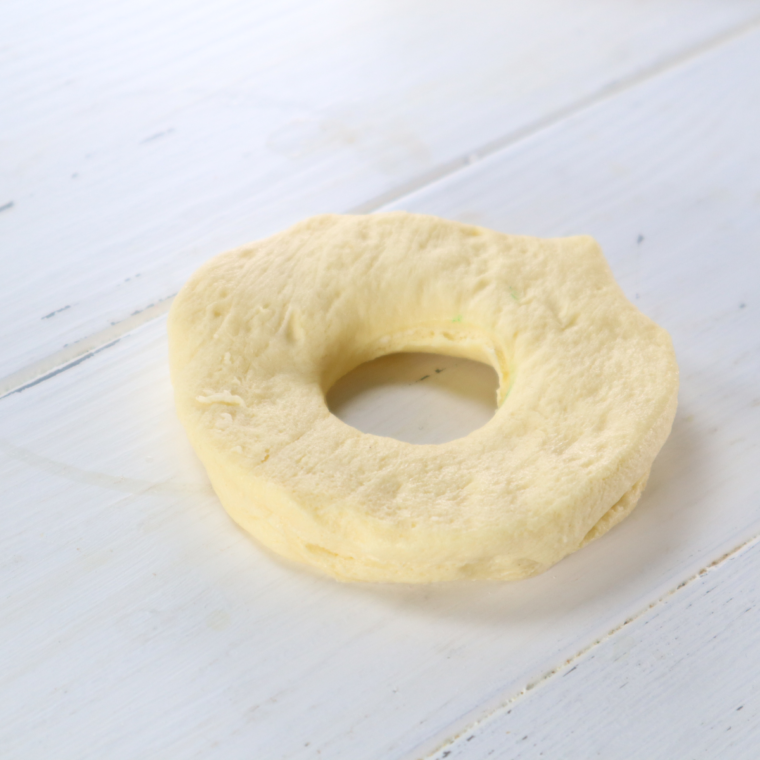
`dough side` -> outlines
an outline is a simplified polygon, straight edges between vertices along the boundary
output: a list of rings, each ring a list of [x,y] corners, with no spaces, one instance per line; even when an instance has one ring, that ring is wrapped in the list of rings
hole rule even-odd
[[[635,507],[655,456],[669,434],[676,407],[678,371],[669,335],[631,305],[617,286],[597,244],[589,237],[544,240],[508,235],[426,216],[396,212],[363,216],[329,215],[311,218],[279,234],[212,259],[190,279],[175,300],[169,318],[170,360],[178,413],[223,505],[236,522],[275,552],[345,580],[420,582],[473,578],[515,579],[539,573],[621,521]],[[358,432],[330,414],[323,397],[332,384],[355,366],[384,354],[420,349],[490,362],[500,378],[497,412],[489,423],[464,438],[436,446],[420,446]]]

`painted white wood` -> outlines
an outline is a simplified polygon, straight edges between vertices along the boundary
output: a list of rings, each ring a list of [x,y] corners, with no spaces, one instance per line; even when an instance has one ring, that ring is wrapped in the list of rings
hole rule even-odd
[[[660,579],[681,580],[760,532],[758,454],[760,447],[760,261],[755,253],[760,249],[760,177],[754,168],[760,164],[760,35],[756,32],[715,53],[563,123],[448,180],[444,180],[404,201],[402,207],[530,234],[592,233],[601,241],[618,280],[628,295],[672,334],[682,374],[680,405],[673,436],[662,455],[677,447],[678,475],[670,470],[658,520],[638,535],[648,550],[650,541],[672,556]],[[750,653],[745,666],[731,663],[726,679],[760,688],[760,672]],[[500,700],[483,705],[482,717],[544,675],[537,672],[534,678],[505,688]],[[642,702],[652,698],[647,683],[628,697]],[[615,720],[594,735],[602,748]],[[545,674],[562,663],[558,658],[546,661]],[[469,726],[464,719],[449,734],[455,736]],[[472,758],[484,756],[498,745],[494,740],[481,755],[473,750]],[[695,657],[683,666],[697,671],[701,664]],[[702,704],[703,716],[713,703],[709,697]],[[586,757],[578,743],[578,752],[559,756]],[[562,727],[565,737],[573,729],[568,720]],[[542,717],[536,711],[531,718],[537,726]]]
[[[724,423],[733,435],[744,433],[749,441],[715,464],[725,481],[713,483],[702,421],[679,420],[673,436],[656,465],[651,486],[636,513],[604,540],[567,559],[547,574],[518,584],[458,584],[424,587],[338,584],[279,561],[256,546],[227,519],[208,486],[171,409],[163,318],[70,370],[0,402],[0,477],[4,484],[2,558],[3,602],[0,632],[4,655],[0,675],[0,743],[9,757],[130,758],[137,756],[235,758],[311,758],[319,751],[331,758],[417,757],[484,710],[568,658],[671,587],[709,555],[736,540],[735,528],[755,519],[755,481],[735,477],[749,470],[757,440],[758,421],[735,415]],[[725,401],[713,413],[725,415]],[[729,506],[717,513],[715,501]]]
[[[4,530],[0,537],[3,607],[0,619],[0,743],[6,757],[131,758],[136,756],[225,758],[416,758],[434,749],[744,540],[757,533],[760,343],[757,314],[760,176],[754,169],[760,152],[760,33],[752,33],[557,125],[405,200],[404,206],[536,234],[588,231],[600,237],[623,288],[673,334],[682,369],[681,405],[672,436],[659,456],[640,506],[619,528],[542,576],[516,584],[476,584],[405,588],[337,584],[284,564],[255,546],[225,518],[172,413],[162,318],[76,366],[0,402],[0,471]]]
[[[366,433],[382,436],[388,436],[414,444],[438,444],[461,438],[486,424],[496,412],[498,378],[493,368],[482,363],[454,357],[423,353],[403,353],[385,356],[359,366],[338,381],[326,395],[327,406],[332,413],[348,424]]]
[[[435,754],[431,760],[486,760],[526,760],[541,757],[569,760],[598,757],[608,760],[670,760],[674,758],[756,760],[760,739],[760,639],[757,635],[760,619],[760,544],[756,543],[704,575],[571,663],[528,693]]]
[[[759,0],[617,0],[467,2],[428,0],[412,3],[282,0],[273,3],[195,0],[54,3],[44,0],[11,0],[4,4],[0,35],[1,85],[0,231],[4,262],[0,306],[0,379],[171,296],[192,270],[210,255],[284,227],[309,213],[350,210],[450,168],[474,151],[501,141],[654,69],[759,17]]]

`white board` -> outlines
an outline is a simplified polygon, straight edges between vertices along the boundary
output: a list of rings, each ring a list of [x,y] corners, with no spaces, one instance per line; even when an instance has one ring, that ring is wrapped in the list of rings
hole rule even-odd
[[[130,758],[137,756],[225,758],[414,758],[439,748],[533,684],[557,678],[544,677],[757,532],[760,342],[757,313],[760,175],[754,170],[760,149],[760,80],[739,75],[760,70],[760,32],[753,32],[546,130],[404,200],[406,208],[479,221],[498,228],[545,234],[586,231],[598,236],[625,291],[673,334],[682,370],[681,404],[672,435],[655,464],[650,484],[635,514],[608,535],[538,578],[517,583],[395,587],[338,584],[281,562],[254,545],[224,516],[174,417],[168,380],[163,320],[156,320],[80,364],[0,401],[4,533],[0,537],[4,600],[0,631],[3,647],[0,739],[11,757]]]
[[[525,760],[539,755],[561,759],[603,757],[607,760],[670,760],[674,758],[755,760],[760,739],[760,698],[758,692],[760,649],[757,632],[760,621],[760,590],[758,586],[760,547],[757,542],[694,579],[691,583],[562,668],[558,673],[478,723],[456,740],[443,746],[430,760],[472,760],[491,757]]]
[[[5,74],[0,80],[1,125],[0,224],[4,284],[0,316],[0,390],[15,387],[116,336],[111,325],[159,313],[194,268],[211,255],[275,231],[311,213],[373,207],[465,164],[469,155],[489,151],[718,42],[760,17],[760,2],[744,0],[575,1],[473,2],[358,3],[340,0],[252,3],[245,0],[98,3],[84,0],[62,6],[43,0],[14,0],[4,4],[0,46]]]

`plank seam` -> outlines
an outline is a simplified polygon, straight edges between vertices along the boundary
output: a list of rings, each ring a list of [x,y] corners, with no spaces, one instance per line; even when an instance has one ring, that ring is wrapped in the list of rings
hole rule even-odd
[[[449,177],[479,161],[490,157],[597,105],[613,98],[659,76],[691,62],[701,56],[756,30],[760,25],[760,15],[730,30],[695,45],[642,71],[612,82],[597,91],[526,125],[506,135],[487,143],[480,148],[458,157],[396,188],[355,207],[346,212],[357,214],[375,211]]]
[[[418,758],[418,760],[436,760],[448,756],[447,748],[451,747],[468,734],[475,735],[478,729],[500,715],[508,712],[530,692],[539,687],[544,685],[554,677],[563,676],[576,668],[579,660],[595,648],[606,642],[627,626],[636,621],[680,592],[684,588],[736,558],[739,554],[760,542],[760,533],[751,537],[706,565],[673,588],[592,642],[567,659],[563,663],[548,671],[536,679],[529,682],[518,692],[468,725],[454,736],[448,738],[430,753]]]
[[[14,394],[19,393],[80,364],[84,361],[115,344],[129,333],[158,318],[167,314],[176,293],[134,313],[129,317],[89,336],[0,380],[0,400]]]
[[[760,26],[759,16],[736,27],[697,44],[638,73],[616,80],[598,91],[483,146],[448,162],[386,193],[350,209],[345,213],[354,214],[369,213],[383,208],[468,168],[475,163],[491,157],[566,120],[672,70],[691,62],[703,55],[754,31]],[[0,400],[15,393],[19,393],[74,366],[111,345],[119,338],[168,312],[175,293],[106,328],[0,379]]]

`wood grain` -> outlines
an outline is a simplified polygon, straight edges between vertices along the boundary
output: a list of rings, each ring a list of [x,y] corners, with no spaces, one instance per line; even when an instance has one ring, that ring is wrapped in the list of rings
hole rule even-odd
[[[760,544],[754,543],[713,568],[709,568],[688,585],[573,661],[553,676],[440,750],[431,760],[471,760],[489,758],[524,760],[541,756],[562,759],[602,757],[612,760],[669,760],[673,758],[752,760],[758,755],[760,704],[757,686],[760,679],[760,643],[756,634],[760,620]]]
[[[691,593],[708,614],[716,594],[731,594],[728,582],[709,595],[679,584],[760,531],[756,464],[760,433],[760,332],[757,328],[760,177],[757,172],[760,96],[760,66],[760,32],[752,32],[517,144],[404,200],[403,206],[517,231],[545,234],[590,231],[603,242],[615,274],[630,297],[673,333],[682,371],[681,404],[672,435],[655,464],[650,485],[634,515],[608,535],[538,578],[515,584],[476,584],[402,588],[338,584],[282,563],[251,543],[225,518],[174,417],[168,380],[163,319],[155,320],[85,361],[0,402],[0,447],[4,530],[0,540],[3,586],[0,744],[6,757],[135,758],[416,758],[443,746],[534,684],[563,697],[554,670],[669,593],[661,614]],[[633,698],[645,712],[651,682],[643,677]],[[665,732],[671,724],[651,711],[648,726]],[[746,573],[736,581],[741,597],[753,594]],[[737,685],[745,683],[739,660],[730,665]],[[702,652],[699,631],[685,651]],[[497,746],[483,733],[483,753]],[[539,714],[525,707],[526,725]]]
[[[194,268],[214,253],[275,231],[311,213],[370,207],[465,164],[469,156],[495,148],[723,39],[760,16],[758,0],[661,0],[657,3],[542,0],[535,2],[473,2],[359,3],[337,0],[253,3],[236,0],[56,4],[42,0],[5,2],[0,53],[6,75],[1,81],[3,159],[0,189],[0,233],[5,252],[3,297],[0,302],[0,377],[14,388],[93,348],[87,338],[144,311],[161,310]]]

